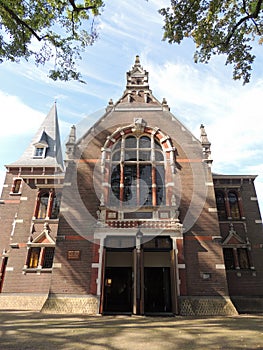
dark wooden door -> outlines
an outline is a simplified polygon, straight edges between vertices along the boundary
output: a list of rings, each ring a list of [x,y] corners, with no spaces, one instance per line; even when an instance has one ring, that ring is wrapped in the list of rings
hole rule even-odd
[[[170,271],[170,267],[145,267],[144,270],[144,311],[147,315],[147,313],[164,313],[172,311],[171,304],[171,294]]]
[[[104,291],[104,304],[103,313],[132,313],[132,267],[107,267],[105,268]]]

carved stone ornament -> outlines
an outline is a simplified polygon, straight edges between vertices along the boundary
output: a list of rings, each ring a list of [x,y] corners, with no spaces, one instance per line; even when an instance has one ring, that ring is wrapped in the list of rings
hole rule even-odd
[[[146,122],[141,118],[135,118],[134,121],[134,126],[132,130],[135,135],[137,136],[142,134],[143,133],[146,126]]]

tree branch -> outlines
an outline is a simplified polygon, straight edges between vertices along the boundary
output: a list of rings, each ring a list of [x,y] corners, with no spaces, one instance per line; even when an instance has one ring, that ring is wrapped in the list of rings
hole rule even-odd
[[[88,7],[78,6],[76,5],[75,0],[69,0],[69,2],[71,5],[73,9],[71,13],[72,32],[74,35],[75,33],[75,27],[74,16],[74,12],[76,12],[78,13],[82,11],[88,11],[96,8],[96,5],[86,6]]]
[[[237,22],[228,35],[226,40],[225,45],[228,45],[235,32],[240,25],[250,19],[252,20],[256,27],[259,34],[260,36],[261,34],[261,33],[259,29],[255,20],[258,16],[261,9],[262,3],[263,5],[263,0],[259,0],[257,3],[255,10],[253,12],[249,14],[246,9],[245,2],[244,0],[243,3],[243,8],[245,11],[247,15],[243,17]]]
[[[87,11],[93,9],[97,8],[96,7],[96,5],[86,6],[88,7],[78,6],[76,5],[75,0],[69,0],[69,2],[71,5],[73,9],[73,12],[79,12],[84,10]]]
[[[5,11],[9,13],[10,16],[19,24],[28,29],[37,40],[40,41],[47,37],[47,35],[40,37],[28,24],[16,15],[16,13],[5,4],[1,1],[0,2],[0,6],[2,6],[5,10]]]

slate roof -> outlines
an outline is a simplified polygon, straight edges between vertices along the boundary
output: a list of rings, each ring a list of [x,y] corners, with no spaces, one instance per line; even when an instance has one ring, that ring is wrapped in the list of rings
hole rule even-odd
[[[56,103],[54,103],[39,129],[33,138],[31,142],[22,155],[18,160],[6,166],[8,167],[12,166],[39,167],[55,167],[60,168],[63,172],[63,161],[61,145],[59,128],[57,112]],[[45,157],[43,158],[38,158],[34,157],[35,148],[40,146],[47,147]]]

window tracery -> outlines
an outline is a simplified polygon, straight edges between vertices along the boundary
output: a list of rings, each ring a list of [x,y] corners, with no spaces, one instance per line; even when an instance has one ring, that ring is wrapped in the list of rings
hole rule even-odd
[[[112,148],[111,157],[111,170],[110,183],[111,187],[110,198],[110,205],[137,206],[153,206],[165,203],[165,160],[161,145],[154,137],[144,134],[137,136],[133,134],[123,135],[117,141]]]
[[[62,194],[61,192],[56,192],[52,189],[48,190],[39,190],[37,197],[34,215],[35,220],[36,219],[57,219],[59,214],[61,200]]]
[[[215,194],[216,196],[216,201],[217,209],[219,220],[223,220],[230,219],[239,220],[244,218],[242,205],[241,202],[239,192],[236,190],[232,189],[230,190],[217,190]]]

